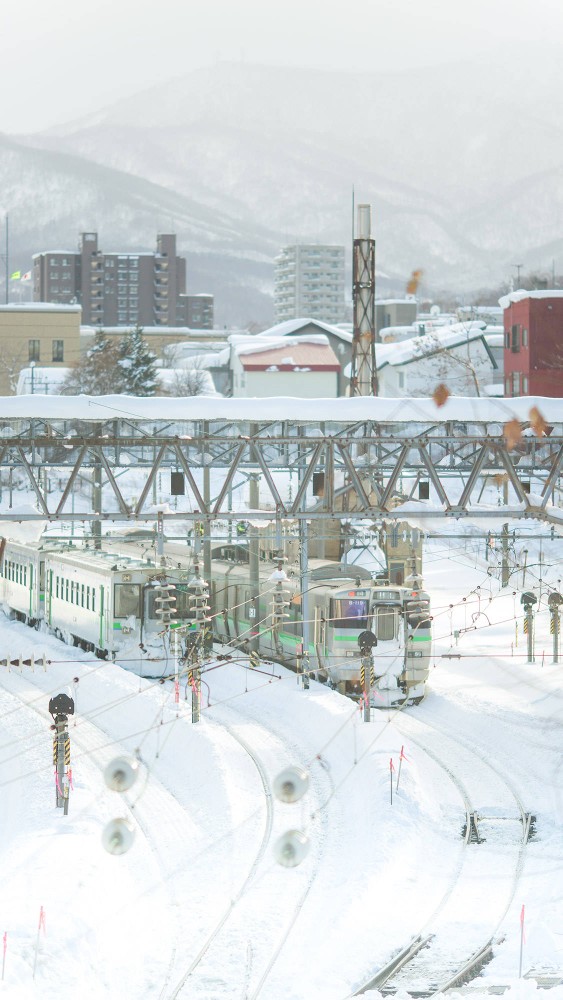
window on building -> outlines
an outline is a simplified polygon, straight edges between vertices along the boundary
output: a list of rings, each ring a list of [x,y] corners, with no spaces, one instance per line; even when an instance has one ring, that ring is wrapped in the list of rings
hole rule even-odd
[[[508,330],[506,331],[505,332],[505,346],[506,348],[510,348],[510,331]]]
[[[528,377],[526,376],[522,376],[522,394],[528,395],[529,387]]]
[[[516,324],[512,326],[511,333],[511,349],[513,353],[518,353],[520,349],[519,328]]]
[[[525,327],[522,330],[522,346],[527,348],[528,344],[528,331]]]
[[[52,362],[64,362],[64,340],[52,340]]]
[[[28,342],[28,360],[36,362],[40,360],[40,339],[30,339]]]
[[[511,385],[511,381],[509,377],[508,376],[505,380],[505,394],[510,397]]]
[[[512,395],[515,396],[519,395],[520,391],[520,373],[514,372],[512,375]]]

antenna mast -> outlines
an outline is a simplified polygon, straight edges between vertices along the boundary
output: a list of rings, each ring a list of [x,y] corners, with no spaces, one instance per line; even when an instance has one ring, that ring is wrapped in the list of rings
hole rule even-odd
[[[377,376],[375,350],[376,333],[375,328],[375,242],[371,237],[371,205],[359,204],[358,209],[357,237],[353,241],[353,305],[354,321],[352,353],[350,396],[358,396],[377,395]]]

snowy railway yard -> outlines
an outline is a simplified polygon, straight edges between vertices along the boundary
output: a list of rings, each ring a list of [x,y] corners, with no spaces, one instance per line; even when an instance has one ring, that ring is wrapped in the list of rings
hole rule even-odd
[[[562,715],[561,665],[552,663],[546,592],[558,584],[562,543],[556,537],[543,556],[540,606],[536,618],[536,662],[527,664],[518,581],[503,590],[472,542],[438,539],[425,545],[425,585],[431,594],[434,619],[434,655],[427,696],[421,705],[375,712],[366,724],[356,704],[313,680],[306,691],[294,673],[264,661],[255,672],[244,656],[210,660],[203,672],[202,721],[191,723],[190,690],[182,679],[180,705],[175,705],[173,684],[146,680],[3,616],[0,620],[2,657],[12,660],[47,657],[47,665],[0,667],[2,813],[0,817],[2,880],[0,931],[7,933],[0,994],[15,998],[68,996],[128,1000],[175,997],[340,1000],[359,994],[432,995],[445,986],[472,957],[491,942],[491,953],[468,990],[472,996],[506,988],[520,998],[563,979]],[[62,690],[76,697],[76,712],[70,723],[73,786],[68,817],[56,809],[48,700]],[[123,752],[139,756],[141,777],[125,796],[108,790],[103,780],[103,767]],[[296,804],[281,803],[271,792],[272,779],[287,765],[301,765],[311,777],[308,793]],[[302,864],[290,870],[277,864],[273,844],[290,828],[305,832],[310,848]],[[103,851],[103,826],[120,815],[133,821],[136,839],[128,853],[115,857]],[[428,943],[400,972],[383,977],[386,965],[418,937]],[[525,588],[540,589],[531,556]],[[522,975],[519,979],[522,906],[525,917]],[[548,996],[563,997],[563,985],[554,985]],[[396,784],[402,746],[400,785]]]

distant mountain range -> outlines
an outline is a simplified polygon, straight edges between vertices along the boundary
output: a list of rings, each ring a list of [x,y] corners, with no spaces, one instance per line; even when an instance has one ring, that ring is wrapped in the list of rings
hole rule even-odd
[[[560,51],[539,54],[529,49],[525,60],[516,58],[508,64],[457,62],[446,67],[359,74],[224,63],[212,69],[194,71],[78,120],[40,134],[0,138],[0,179],[3,209],[10,214],[13,265],[28,270],[31,252],[75,246],[81,230],[97,229],[102,249],[153,249],[157,231],[176,231],[180,252],[188,258],[189,290],[215,292],[219,322],[268,322],[272,315],[272,259],[281,245],[297,240],[351,244],[352,198],[372,203],[380,293],[401,292],[413,268],[423,268],[428,293],[491,286],[509,278],[517,261],[526,269],[551,268],[552,259],[563,261],[563,90]]]

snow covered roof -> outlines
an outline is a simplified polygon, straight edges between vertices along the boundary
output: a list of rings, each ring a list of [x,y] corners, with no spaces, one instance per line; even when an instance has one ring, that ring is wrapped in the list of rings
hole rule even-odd
[[[279,348],[287,351],[288,347],[287,341],[282,337],[278,336],[267,337],[263,335],[235,336],[229,337],[229,342],[234,352],[238,355],[257,353],[262,353],[267,350]],[[310,334],[293,338],[292,344],[303,343],[310,343],[328,346],[328,338],[323,334]]]
[[[314,335],[307,337],[295,337],[290,342],[282,340],[281,344],[278,339],[272,344],[259,350],[255,345],[246,347],[242,346],[238,353],[243,368],[247,371],[266,371],[270,370],[285,371],[307,370],[340,371],[340,365],[336,356],[323,335]]]
[[[348,342],[352,342],[352,333],[346,329],[339,326],[332,325],[312,318],[297,318],[299,319],[288,320],[277,324],[269,328],[256,336],[261,337],[280,337],[292,335],[306,326],[313,325],[319,328],[319,330],[337,337]]]
[[[445,348],[449,350],[472,341],[481,340],[486,350],[489,351],[484,332],[486,325],[483,321],[472,321],[468,323],[459,323],[439,328],[431,332],[396,343],[386,343],[376,346],[376,360],[378,369],[388,365],[395,366],[409,363],[431,355]],[[491,355],[491,362],[495,368],[496,364]]]
[[[218,329],[212,330],[182,326],[171,327],[167,326],[155,326],[141,325],[143,335],[150,336],[179,335],[187,338],[194,337],[201,339],[217,339],[226,340],[229,335],[239,334],[248,335],[246,331],[242,331],[236,327],[230,330]],[[136,329],[136,324],[111,327],[107,326],[98,327],[90,325],[81,325],[80,330],[81,335],[92,336],[101,331],[105,334],[125,336],[129,332]]]
[[[504,296],[499,299],[499,304],[502,309],[506,309],[512,304],[528,299],[556,299],[563,298],[563,290],[559,289],[536,290],[530,291],[521,289],[512,292]]]
[[[64,304],[41,302],[27,302],[23,303],[11,303],[0,305],[0,311],[5,312],[81,312],[82,307],[77,304]]]

